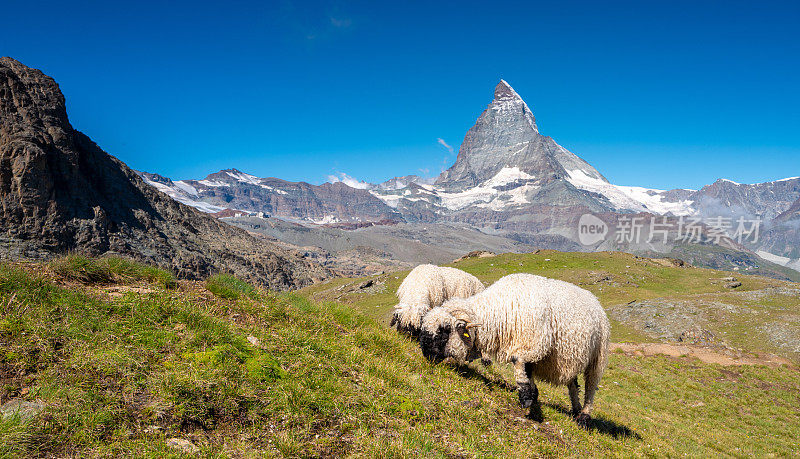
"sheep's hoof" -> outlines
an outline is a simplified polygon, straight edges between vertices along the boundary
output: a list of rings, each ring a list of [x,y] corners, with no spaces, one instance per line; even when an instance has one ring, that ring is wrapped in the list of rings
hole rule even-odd
[[[585,413],[581,413],[575,418],[575,422],[581,427],[586,429],[590,427],[592,420],[591,416],[589,414]]]
[[[528,384],[519,385],[519,400],[522,407],[526,409],[531,407],[535,403],[537,402],[538,396],[538,390],[534,387]]]

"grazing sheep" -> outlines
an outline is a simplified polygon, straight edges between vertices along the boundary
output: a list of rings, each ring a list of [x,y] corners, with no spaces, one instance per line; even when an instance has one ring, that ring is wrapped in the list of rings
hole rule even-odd
[[[437,362],[451,357],[461,364],[480,355],[486,355],[514,365],[520,401],[523,407],[527,408],[538,402],[538,392],[533,377],[557,385],[568,385],[573,414],[580,425],[589,425],[595,392],[607,363],[610,325],[606,314],[596,297],[590,292],[569,283],[528,274],[512,274],[502,278],[484,291],[467,299],[452,299],[426,313],[421,326],[420,343],[424,357]],[[581,408],[577,378],[581,372],[585,377],[585,400]]]
[[[395,308],[390,326],[396,325],[398,330],[408,335],[416,337],[424,315],[432,308],[440,305],[447,300],[453,298],[466,298],[483,291],[485,287],[477,277],[455,268],[424,264],[414,268],[402,282],[397,291],[399,303]]]

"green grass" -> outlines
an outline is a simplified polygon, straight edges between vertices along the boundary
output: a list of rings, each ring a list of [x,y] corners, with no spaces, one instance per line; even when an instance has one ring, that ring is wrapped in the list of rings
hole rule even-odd
[[[50,268],[57,274],[66,279],[89,284],[106,284],[113,281],[114,275],[108,265],[97,259],[78,254],[70,254],[50,262]]]
[[[707,327],[736,347],[757,351],[777,353],[796,360],[800,354],[772,344],[763,333],[753,335],[755,327],[782,315],[789,318],[800,316],[800,297],[773,297],[775,298],[749,302],[736,295],[743,292],[781,286],[797,288],[798,284],[735,272],[728,272],[692,267],[675,267],[667,263],[618,252],[583,253],[543,250],[536,253],[524,254],[503,254],[493,257],[468,259],[450,265],[466,271],[476,276],[487,285],[508,274],[525,272],[568,281],[593,292],[605,307],[652,299],[723,301],[742,307],[751,314],[709,312],[706,322]],[[395,292],[408,271],[377,276],[386,286],[380,293],[369,293],[346,287],[363,282],[365,278],[348,280],[338,279],[306,288],[301,291],[320,301],[335,299],[345,302],[363,313],[387,324],[396,301]],[[612,320],[612,340],[616,342],[640,342],[653,341],[644,332],[628,324]],[[720,279],[734,275],[743,284],[733,292]],[[769,301],[778,301],[783,309],[778,316]]]
[[[94,258],[79,254],[69,254],[51,262],[49,265],[53,272],[65,279],[88,284],[104,284],[143,281],[158,285],[164,288],[174,288],[178,285],[173,274],[163,269],[143,264],[127,258],[119,257],[112,257]]]
[[[182,283],[178,289],[111,297],[90,285],[65,288],[16,268],[0,265],[0,402],[20,397],[47,406],[34,422],[0,421],[0,457],[37,456],[162,456],[170,453],[165,440],[175,437],[190,439],[208,456],[231,457],[291,456],[448,457],[615,456],[797,456],[800,418],[796,395],[800,389],[800,375],[796,369],[756,367],[728,368],[687,360],[614,354],[598,395],[594,430],[580,430],[565,412],[569,405],[566,389],[540,385],[544,423],[532,422],[518,406],[507,366],[457,368],[427,363],[413,343],[351,306],[336,302],[313,302],[299,294],[239,293],[237,299],[208,296],[200,283]]]
[[[237,300],[241,298],[248,298],[255,299],[258,295],[255,287],[229,274],[217,274],[208,278],[205,283],[206,288],[218,297],[230,300]]]
[[[137,262],[127,258],[117,257],[107,257],[97,260],[101,263],[105,263],[109,270],[115,275],[118,282],[124,282],[129,280],[138,281],[142,280],[169,289],[177,287],[177,282],[173,274],[163,269]]]

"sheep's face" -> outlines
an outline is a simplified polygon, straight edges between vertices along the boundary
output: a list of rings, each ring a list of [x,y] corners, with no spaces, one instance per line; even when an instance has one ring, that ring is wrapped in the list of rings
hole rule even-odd
[[[423,355],[429,360],[437,363],[451,357],[460,364],[464,364],[481,356],[475,348],[474,332],[467,329],[466,321],[458,319],[440,308],[435,308],[427,314],[423,320],[419,338]]]

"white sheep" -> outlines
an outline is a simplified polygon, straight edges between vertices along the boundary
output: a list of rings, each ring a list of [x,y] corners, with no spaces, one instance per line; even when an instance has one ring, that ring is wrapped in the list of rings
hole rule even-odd
[[[417,336],[423,317],[431,308],[439,306],[447,300],[453,298],[466,298],[483,291],[485,287],[477,277],[458,269],[449,267],[441,267],[429,264],[424,264],[416,267],[406,276],[396,292],[399,302],[395,307],[393,317],[390,326],[396,325],[398,330],[412,336]]]
[[[428,359],[438,362],[450,357],[462,364],[480,355],[490,356],[496,361],[511,362],[514,366],[520,401],[523,407],[527,408],[538,402],[538,393],[533,377],[553,384],[568,386],[573,415],[580,425],[588,427],[595,393],[607,364],[610,326],[606,313],[595,296],[590,292],[569,283],[529,274],[512,274],[502,278],[484,291],[467,299],[452,299],[426,313],[421,326],[420,343],[423,353]],[[585,386],[584,404],[581,408],[577,378],[580,373],[584,374]]]

